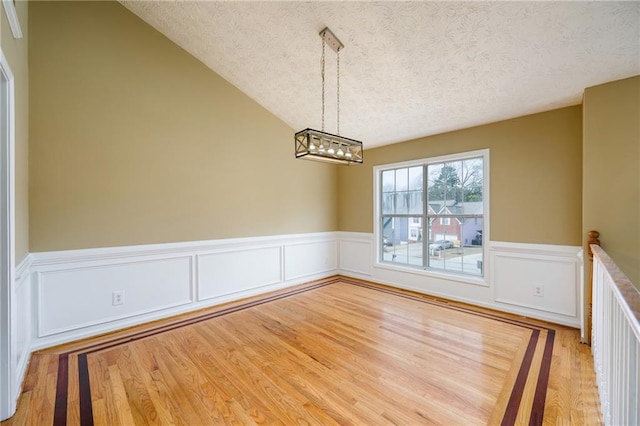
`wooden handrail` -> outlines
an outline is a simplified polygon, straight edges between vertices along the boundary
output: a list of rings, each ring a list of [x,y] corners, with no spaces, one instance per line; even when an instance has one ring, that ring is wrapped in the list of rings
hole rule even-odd
[[[586,285],[586,295],[587,315],[586,322],[585,343],[591,346],[592,332],[592,307],[593,299],[592,301],[593,281],[593,252],[591,246],[594,245],[600,246],[599,233],[600,232],[592,230],[587,233],[588,239],[586,245],[586,251],[589,263],[588,268],[588,279]]]

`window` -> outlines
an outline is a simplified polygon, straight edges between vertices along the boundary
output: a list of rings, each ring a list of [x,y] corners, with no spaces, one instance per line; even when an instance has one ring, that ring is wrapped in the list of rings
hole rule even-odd
[[[488,220],[488,150],[375,167],[377,225],[376,238],[380,241],[378,263],[434,271],[478,277],[483,277],[484,253],[483,236]]]

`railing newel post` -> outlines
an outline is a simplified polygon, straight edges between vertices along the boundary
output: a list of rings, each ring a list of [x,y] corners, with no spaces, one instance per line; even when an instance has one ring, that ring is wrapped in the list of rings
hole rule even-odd
[[[599,235],[600,235],[598,231],[592,230],[587,233],[586,251],[589,263],[588,268],[588,276],[586,292],[587,300],[586,299],[587,317],[586,325],[587,329],[585,334],[586,344],[591,345],[592,337],[592,322],[593,286],[593,253],[591,249],[591,245],[600,245]]]

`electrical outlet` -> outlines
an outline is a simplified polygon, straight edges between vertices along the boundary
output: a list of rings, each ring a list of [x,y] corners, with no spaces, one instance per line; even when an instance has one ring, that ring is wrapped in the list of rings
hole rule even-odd
[[[544,289],[543,285],[539,284],[535,284],[537,285],[534,285],[534,296],[543,297],[544,297]]]
[[[120,305],[124,304],[124,291],[116,291],[112,293],[112,304],[113,306]]]

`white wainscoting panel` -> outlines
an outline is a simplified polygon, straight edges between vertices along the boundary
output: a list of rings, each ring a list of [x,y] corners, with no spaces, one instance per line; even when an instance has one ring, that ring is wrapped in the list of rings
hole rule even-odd
[[[511,243],[505,242],[492,242],[490,253],[490,264],[493,271],[493,283],[495,299],[498,309],[510,310],[509,306],[515,307],[517,311],[539,318],[576,327],[582,327],[583,306],[581,296],[582,276],[582,248],[574,246]]]
[[[371,250],[373,245],[371,239],[371,234],[350,233],[342,232],[340,235],[339,247],[340,261],[339,266],[341,271],[350,272],[365,275],[371,275],[371,271],[372,255]]]
[[[241,292],[282,282],[282,250],[280,246],[228,251],[197,255],[198,283],[198,297],[199,301]]]
[[[104,266],[78,267],[61,270],[42,272],[38,273],[39,312],[38,337],[40,337],[104,323],[192,302],[191,257],[184,256],[176,258],[129,261]],[[112,305],[113,292],[123,292],[124,304]]]
[[[577,316],[578,290],[576,276],[576,264],[574,260],[561,257],[528,255],[517,253],[492,253],[493,271],[493,279],[495,286],[495,302],[510,304],[554,313],[573,318]]]
[[[337,271],[338,266],[337,251],[337,244],[335,239],[328,241],[298,242],[286,244],[284,247],[285,267],[284,268],[286,280],[293,280],[328,272]]]

